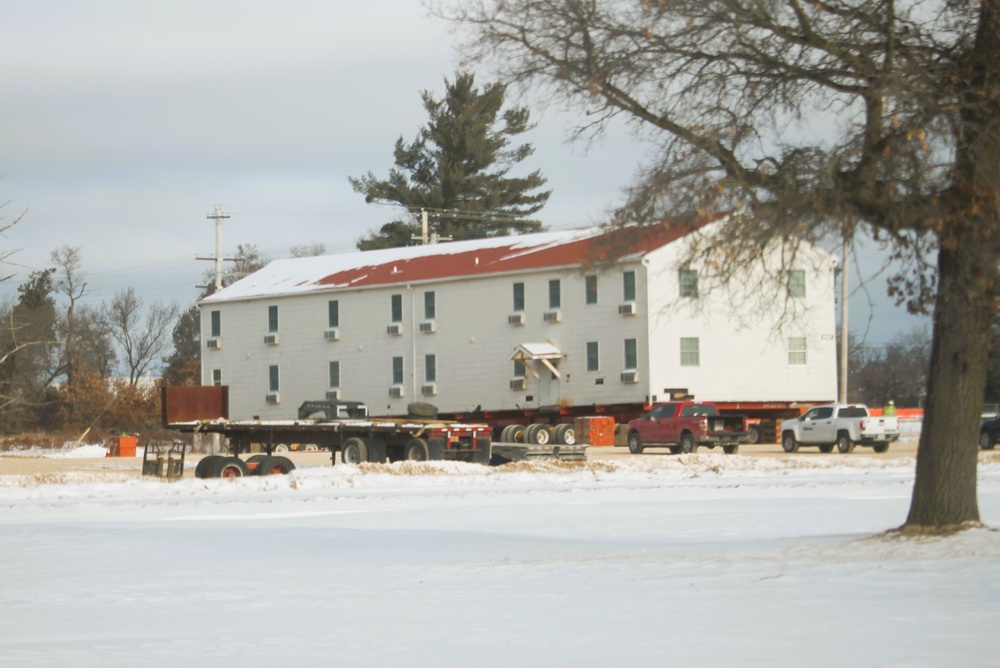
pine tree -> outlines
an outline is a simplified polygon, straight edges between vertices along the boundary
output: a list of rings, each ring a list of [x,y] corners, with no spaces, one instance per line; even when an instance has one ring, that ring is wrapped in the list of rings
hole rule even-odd
[[[544,206],[552,191],[535,192],[547,182],[538,170],[523,177],[510,176],[511,170],[534,152],[530,144],[512,145],[513,139],[532,128],[527,107],[503,108],[507,86],[492,82],[481,90],[475,87],[474,74],[457,72],[453,83],[445,79],[446,93],[444,99],[436,100],[430,91],[420,93],[430,120],[412,143],[406,144],[401,136],[395,143],[395,166],[384,181],[370,173],[360,178],[348,177],[353,189],[364,195],[368,203],[397,204],[407,208],[407,215],[386,224],[359,241],[358,248],[362,250],[410,245],[421,232],[420,219],[422,209],[428,211],[430,233],[456,240],[492,237],[540,230],[541,223],[529,218]]]

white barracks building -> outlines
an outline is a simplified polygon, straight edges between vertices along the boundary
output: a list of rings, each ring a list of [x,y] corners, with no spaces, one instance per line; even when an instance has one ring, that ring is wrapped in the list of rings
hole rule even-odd
[[[826,401],[836,397],[834,257],[810,248],[800,267],[791,267],[784,294],[741,293],[741,287],[710,290],[697,268],[679,266],[686,237],[660,226],[616,234],[626,240],[625,255],[611,264],[593,261],[607,255],[609,234],[599,229],[574,230],[318,257],[280,260],[201,301],[202,384],[228,385],[232,418],[295,418],[301,402],[329,398],[367,402],[373,414],[405,414],[408,402],[432,402],[443,412],[640,403],[667,399],[670,390],[683,388],[703,401]]]

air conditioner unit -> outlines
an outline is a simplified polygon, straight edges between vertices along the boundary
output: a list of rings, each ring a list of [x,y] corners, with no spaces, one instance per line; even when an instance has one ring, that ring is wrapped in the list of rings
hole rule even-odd
[[[510,390],[524,390],[526,386],[526,379],[522,377],[510,379]]]
[[[427,383],[422,386],[421,391],[424,396],[433,396],[437,395],[437,387],[436,383]]]
[[[326,392],[326,399],[329,401],[340,401],[341,393],[340,389],[331,389]]]
[[[392,398],[400,398],[404,396],[403,386],[397,386],[390,387],[389,392],[389,396]]]
[[[556,323],[561,322],[561,311],[549,311],[544,313],[544,318],[545,322]]]
[[[269,334],[264,337],[264,343],[267,345],[278,345],[280,340],[279,335],[277,334]]]
[[[420,331],[423,333],[432,333],[436,332],[436,322],[432,320],[430,321],[425,321],[420,323]]]
[[[324,338],[328,341],[336,341],[340,339],[340,334],[339,329],[335,328],[325,330],[324,334]]]
[[[280,404],[280,393],[271,393],[266,395],[265,399],[267,404]]]
[[[207,340],[206,345],[208,349],[215,350],[221,349],[222,345],[221,338],[214,338]]]
[[[621,373],[621,383],[637,383],[637,371],[631,370],[633,371],[625,371]]]
[[[387,328],[387,333],[392,336],[401,336],[403,332],[403,327],[401,323],[392,323]]]
[[[635,302],[630,302],[619,305],[619,314],[623,315],[632,316],[636,315],[637,311],[637,307]]]

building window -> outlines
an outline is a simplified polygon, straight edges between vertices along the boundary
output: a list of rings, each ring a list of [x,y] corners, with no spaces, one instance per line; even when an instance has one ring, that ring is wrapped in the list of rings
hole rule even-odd
[[[587,275],[585,278],[585,302],[587,305],[598,304],[598,296],[597,275]]]
[[[697,271],[684,268],[679,270],[679,275],[680,297],[686,297],[693,298],[698,297],[698,276]]]
[[[624,342],[624,355],[625,369],[633,370],[638,368],[637,355],[637,339],[626,339]]]
[[[549,281],[549,309],[559,309],[561,304],[561,284],[559,279],[554,279]]]
[[[513,284],[513,311],[524,311],[525,307],[525,296],[524,283],[519,282]]]
[[[391,322],[396,323],[401,323],[403,319],[402,294],[391,295]]]
[[[217,310],[211,312],[211,337],[221,337],[221,312]]]
[[[339,327],[339,300],[332,300],[328,302],[328,327],[333,328]]]
[[[680,362],[681,366],[700,366],[700,350],[699,339],[696,337],[682,337],[680,340]]]
[[[329,361],[329,387],[334,388],[340,388],[340,365],[339,361]]]
[[[403,357],[392,357],[392,385],[400,385],[404,382],[403,361]]]
[[[278,392],[280,388],[279,375],[279,365],[271,365],[269,368],[269,392]]]
[[[806,295],[805,270],[793,270],[788,272],[787,282],[788,296],[795,298],[804,298]]]
[[[268,307],[268,332],[273,333],[278,332],[279,321],[278,320],[278,305],[272,305]]]
[[[222,386],[222,369],[212,369],[212,385],[217,386]]]
[[[586,363],[588,372],[596,372],[600,370],[599,357],[599,342],[586,342]]]
[[[429,291],[424,293],[424,318],[427,320],[433,320],[436,316],[435,292]]]
[[[630,271],[623,272],[623,295],[624,301],[635,301],[636,297],[636,280],[635,271]]]
[[[425,357],[425,383],[431,383],[436,382],[436,355],[432,354],[427,354]]]
[[[788,363],[791,365],[805,365],[807,361],[806,337],[790,337],[788,341]]]
[[[525,377],[526,373],[526,369],[524,363],[519,360],[514,360],[514,378],[521,378]]]

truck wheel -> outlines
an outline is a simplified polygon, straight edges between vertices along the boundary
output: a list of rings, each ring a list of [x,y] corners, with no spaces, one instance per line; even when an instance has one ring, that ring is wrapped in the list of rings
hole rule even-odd
[[[509,443],[522,443],[526,442],[524,437],[526,429],[525,425],[513,425],[509,433]]]
[[[571,424],[566,423],[557,425],[554,431],[555,439],[558,444],[573,445],[576,443],[574,426]]]
[[[833,444],[823,444],[818,446],[819,451],[822,453],[831,453],[836,445]]]
[[[291,450],[288,445],[281,443],[274,445],[271,451],[273,453],[282,454],[287,453]]]
[[[503,443],[507,443],[511,442],[511,435],[510,435],[514,425],[507,425],[502,428],[500,433],[499,442]]]
[[[799,449],[799,444],[795,438],[793,433],[787,431],[782,437],[782,444],[783,450],[787,453],[796,453]]]
[[[305,444],[304,448],[303,448],[305,452],[316,452],[320,449],[319,448],[316,444],[312,443],[308,443],[310,444]]]
[[[854,450],[855,444],[850,439],[848,434],[842,432],[838,435],[837,446],[838,452],[844,454],[850,453]]]
[[[980,434],[979,443],[981,450],[992,450],[995,445],[990,436],[988,432],[984,432]]]
[[[668,449],[671,454],[677,455],[682,453],[682,450],[680,445],[671,445],[673,446],[668,446]]]
[[[747,434],[748,438],[747,443],[752,444],[756,444],[760,442],[761,438],[760,427],[757,425],[753,425],[748,427]]]
[[[737,454],[739,448],[739,444],[732,444],[730,445],[723,445],[723,450],[726,455],[732,454]]]
[[[637,432],[632,432],[628,434],[628,439],[627,441],[630,454],[640,454],[643,452],[644,448],[641,438]]]
[[[411,461],[429,461],[429,446],[427,440],[420,438],[415,438],[408,441],[405,451],[405,459]]]
[[[544,424],[536,423],[527,427],[524,433],[524,438],[525,442],[534,445],[547,445],[551,439],[551,434],[548,425]]]
[[[361,438],[355,437],[350,437],[342,444],[342,459],[345,464],[356,465],[368,461],[368,456],[367,445]]]
[[[210,472],[215,462],[223,457],[219,455],[208,455],[200,460],[196,466],[195,473],[196,478],[210,478]]]
[[[237,457],[221,457],[214,462],[210,471],[210,477],[217,478],[237,478],[249,475],[249,471],[245,463]]]
[[[876,453],[886,453],[889,447],[889,442],[878,442],[873,445],[873,451]]]
[[[295,465],[287,458],[282,456],[274,456],[270,457],[265,457],[258,461],[255,474],[259,476],[286,474],[295,469]]]
[[[698,447],[691,433],[686,433],[682,435],[680,443],[681,452],[686,454],[696,452]]]

